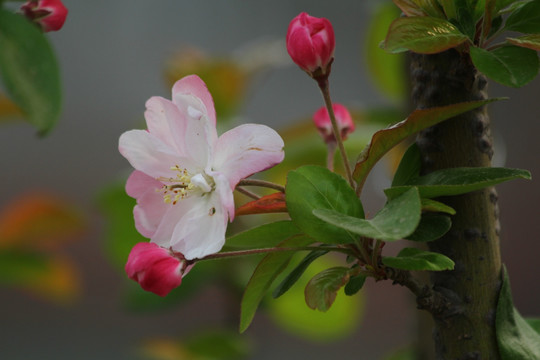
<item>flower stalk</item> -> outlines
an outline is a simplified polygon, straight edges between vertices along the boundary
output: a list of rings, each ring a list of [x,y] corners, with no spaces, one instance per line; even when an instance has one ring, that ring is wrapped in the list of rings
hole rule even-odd
[[[353,178],[351,169],[345,149],[343,141],[335,115],[330,95],[328,79],[324,81],[317,81],[331,120],[333,133],[335,137],[341,156],[344,168],[346,173],[346,177],[350,185],[354,190],[355,186],[355,183]]]

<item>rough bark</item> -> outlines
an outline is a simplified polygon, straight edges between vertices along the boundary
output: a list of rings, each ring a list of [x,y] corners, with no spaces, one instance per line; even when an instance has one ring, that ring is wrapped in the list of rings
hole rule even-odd
[[[490,188],[465,195],[440,199],[456,210],[451,230],[442,238],[429,244],[430,250],[445,254],[456,262],[455,270],[432,273],[431,282],[434,290],[444,295],[449,305],[439,313],[434,315],[435,324],[434,333],[435,346],[438,359],[452,360],[479,359],[499,359],[495,335],[495,311],[500,285],[501,263],[499,245],[499,231],[497,197],[495,190]],[[416,140],[422,155],[422,172],[427,173],[440,169],[459,167],[490,167],[493,152],[489,118],[485,107],[451,119],[420,133]],[[465,101],[483,99],[487,97],[485,77],[476,71],[467,54],[461,54],[453,49],[443,53],[432,55],[411,54],[412,97],[417,108],[427,108]]]

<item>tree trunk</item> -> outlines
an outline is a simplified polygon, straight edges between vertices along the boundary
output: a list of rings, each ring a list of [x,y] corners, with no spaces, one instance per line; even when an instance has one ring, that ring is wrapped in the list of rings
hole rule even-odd
[[[437,359],[453,360],[478,359],[493,360],[499,358],[495,334],[495,311],[500,287],[501,261],[500,257],[497,197],[495,190],[491,188],[464,195],[439,199],[458,211],[452,218],[452,228],[444,237],[429,244],[430,250],[444,254],[455,261],[455,271],[433,272],[430,285],[448,300],[448,305],[440,313],[434,314],[435,325],[434,336]],[[493,153],[488,110],[484,107],[450,119],[419,134],[416,141],[422,154],[422,170],[424,174],[441,169],[459,167],[489,167]],[[411,69],[412,95],[416,108],[427,108],[446,105],[459,102],[483,99],[487,97],[485,77],[477,72],[467,54],[461,54],[453,49],[443,53],[432,55],[411,54]]]

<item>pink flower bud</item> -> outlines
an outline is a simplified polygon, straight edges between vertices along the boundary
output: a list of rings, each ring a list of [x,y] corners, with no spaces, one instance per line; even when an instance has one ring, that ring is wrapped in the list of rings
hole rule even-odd
[[[326,143],[333,142],[337,142],[332,131],[332,126],[329,114],[327,108],[323,106],[317,111],[315,113],[313,117],[314,122],[321,135]],[[344,141],[348,136],[348,134],[353,132],[355,128],[354,123],[350,114],[346,107],[337,103],[333,103],[333,109],[338,127],[342,138]]]
[[[334,32],[331,24],[327,19],[313,17],[304,12],[293,19],[289,25],[286,40],[288,52],[294,62],[304,70],[313,76],[317,70],[322,74],[328,74],[330,70],[330,65],[333,59],[335,44]]]
[[[60,0],[37,0],[32,1],[28,1],[20,7],[26,17],[40,26],[44,32],[56,31],[61,29],[66,19],[68,11],[67,9]]]
[[[129,278],[139,283],[144,290],[152,292],[160,296],[165,296],[173,289],[177,287],[181,284],[183,276],[190,270],[186,268],[186,260],[173,255],[169,250],[161,247],[154,243],[147,243],[143,242],[135,245],[129,255],[125,270]]]

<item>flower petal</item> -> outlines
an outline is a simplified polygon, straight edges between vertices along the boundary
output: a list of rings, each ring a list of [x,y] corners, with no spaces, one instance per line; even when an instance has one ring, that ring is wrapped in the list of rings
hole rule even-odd
[[[190,105],[207,116],[213,127],[216,127],[216,115],[212,97],[205,83],[196,75],[190,75],[178,80],[174,85],[172,89],[172,101],[180,108],[187,109]]]
[[[170,168],[176,164],[191,171],[194,167],[193,160],[180,156],[175,150],[150,133],[144,130],[131,130],[121,134],[119,142],[119,151],[130,163],[135,169],[141,171],[150,176],[155,178],[164,177],[176,177],[176,173]]]
[[[172,239],[175,228],[182,218],[200,199],[199,197],[192,196],[181,200],[176,204],[166,204],[167,208],[155,232],[151,237],[151,241],[165,248],[170,248],[172,244]]]
[[[155,191],[162,187],[162,183],[139,171],[134,171],[127,180],[126,187],[127,194],[137,200],[137,204],[133,209],[136,229],[145,237],[150,238],[154,235],[169,205],[164,202],[162,193]]]
[[[225,234],[227,223],[227,212],[224,206],[222,206],[220,196],[216,192],[212,192],[201,198],[199,197],[189,212],[186,213],[175,227],[172,239],[172,249],[181,253],[189,260],[196,258],[201,258],[207,255],[218,252],[223,246],[225,242]]]
[[[230,130],[220,136],[217,142],[214,152],[213,169],[225,175],[229,181],[232,190],[235,188],[238,182],[242,179],[280,163],[284,157],[283,147],[284,143],[282,139],[276,131],[264,125],[249,124],[245,124]]]
[[[221,205],[226,209],[230,223],[234,220],[235,214],[236,213],[234,201],[233,191],[226,176],[220,173],[210,171],[208,174],[214,179],[215,185],[215,191],[218,195],[220,199]]]
[[[179,110],[175,104],[168,100],[161,97],[156,96],[149,99],[146,104],[145,118],[149,132],[182,155],[185,155],[184,140],[186,136],[187,119]]]
[[[189,135],[185,137],[185,147],[187,156],[197,165],[197,172],[205,170],[210,162],[214,147],[217,140],[217,134],[215,126],[214,124],[213,126],[206,116],[190,108],[187,115],[188,117],[187,129],[186,130]]]

